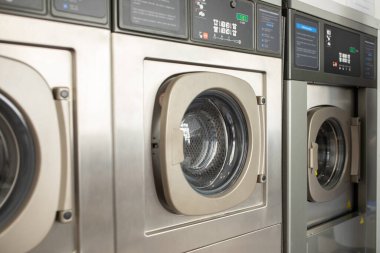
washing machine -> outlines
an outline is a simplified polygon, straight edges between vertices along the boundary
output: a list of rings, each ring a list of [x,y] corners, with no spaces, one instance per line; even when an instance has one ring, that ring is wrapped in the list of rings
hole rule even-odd
[[[285,188],[285,252],[361,252],[375,250],[375,234],[372,224],[375,218],[376,174],[377,112],[375,106],[377,102],[377,30],[344,18],[337,24],[290,8],[286,13],[287,20],[284,88],[285,98],[284,137],[285,174],[284,178]]]
[[[184,1],[176,0],[151,2],[134,0],[119,1],[114,11],[117,13],[112,41],[114,125],[116,252],[250,252],[254,249],[260,252],[281,252],[282,217],[281,188],[281,114],[282,93],[281,70],[281,8],[261,2],[212,0]]]
[[[113,252],[112,161],[110,63],[110,32],[105,23],[102,28],[89,27],[102,25],[104,18],[108,19],[107,1],[95,1],[103,7],[104,17],[96,21],[87,8],[90,1],[70,2],[67,6],[67,10],[58,10],[60,15],[59,22],[47,19],[54,19],[53,9],[62,7],[62,1],[0,1],[0,186],[0,252]],[[89,14],[94,22],[87,23]]]

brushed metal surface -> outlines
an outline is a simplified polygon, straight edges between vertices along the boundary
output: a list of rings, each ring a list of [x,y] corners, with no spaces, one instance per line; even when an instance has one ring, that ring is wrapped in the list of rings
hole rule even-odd
[[[54,85],[65,85],[68,80],[72,79],[74,93],[75,149],[76,184],[77,188],[76,198],[77,214],[76,225],[67,226],[58,224],[54,225],[51,233],[42,244],[39,252],[52,252],[75,248],[79,252],[114,252],[113,225],[112,164],[111,106],[110,71],[110,35],[108,31],[101,29],[14,16],[4,14],[0,14],[0,39],[3,43],[20,45],[17,50],[3,50],[3,54],[20,59],[38,70],[48,82],[52,82],[53,78],[59,75],[60,69],[49,63],[49,53],[38,53],[44,51],[44,48],[55,48],[64,49],[72,56],[72,60],[63,62],[70,70],[71,76],[54,81]],[[28,45],[35,48],[29,50],[22,48],[22,45]],[[69,244],[57,243],[57,238]],[[74,231],[78,234],[77,238],[72,239]],[[57,249],[61,246],[66,248]]]
[[[380,235],[380,208],[378,203],[380,203],[380,183],[377,183],[376,186],[376,235]],[[380,126],[380,103],[377,103],[377,111],[376,115],[377,119],[377,126]],[[377,151],[376,160],[379,161],[380,157],[380,146],[379,142],[376,143]],[[380,252],[380,236],[377,236],[376,237],[377,252]],[[377,173],[376,180],[376,182],[380,182],[380,173]],[[377,89],[377,97],[380,97],[380,89]],[[380,73],[380,63],[376,66],[378,67],[378,72],[376,73]],[[380,87],[380,77],[378,80],[378,87]],[[379,169],[379,162],[377,162],[377,172]],[[378,51],[379,53],[380,47],[380,43],[378,43]],[[379,29],[378,34],[380,37],[380,25],[379,23]],[[380,58],[378,53],[378,61],[378,63]]]
[[[285,106],[284,113],[284,142],[283,146],[284,162],[284,175],[283,179],[284,185],[284,191],[283,196],[285,206],[284,211],[284,252],[291,253],[306,253],[307,210],[306,207],[307,197],[307,106],[307,83],[298,81],[284,81],[284,102]]]
[[[266,2],[274,5],[281,6],[282,5],[282,1],[280,0],[261,0],[261,2]]]
[[[282,92],[281,75],[281,60],[273,58],[226,51],[127,35],[112,34],[114,117],[114,128],[116,231],[117,252],[184,252],[215,243],[281,223],[281,119]],[[224,212],[202,216],[187,216],[170,213],[162,206],[157,196],[153,176],[151,156],[151,125],[154,102],[157,90],[166,79],[172,75],[193,71],[209,71],[228,74],[241,78],[251,84],[257,95],[264,95],[267,99],[267,149],[268,179],[266,184],[258,184],[254,193],[248,200],[239,205]],[[277,238],[268,238],[269,241]]]
[[[339,24],[351,26],[350,23],[352,24],[357,23],[357,25],[364,24],[372,27],[376,29],[378,28],[380,21],[374,17],[349,7],[330,0],[287,0],[285,5],[289,8],[298,10],[321,18],[326,19]]]
[[[261,252],[281,252],[281,235],[282,229],[281,225],[277,225],[270,227],[240,236],[236,237],[214,244],[194,250],[188,252],[191,253],[229,253],[233,252],[246,253],[251,253],[256,251]],[[269,237],[272,240],[268,240]]]
[[[362,178],[359,187],[359,209],[365,211],[364,218],[366,235],[365,242],[366,250],[369,252],[375,252],[376,248],[376,240],[379,236],[376,232],[376,208],[377,208],[376,204],[377,170],[377,106],[373,106],[377,104],[377,89],[359,89],[358,111],[359,115],[362,120],[362,140],[366,140],[365,144],[362,148]]]
[[[369,252],[365,250],[365,225],[360,223],[361,217],[357,216],[356,217],[334,226],[326,229],[312,236],[307,238],[307,253],[333,253],[342,252],[346,253]]]

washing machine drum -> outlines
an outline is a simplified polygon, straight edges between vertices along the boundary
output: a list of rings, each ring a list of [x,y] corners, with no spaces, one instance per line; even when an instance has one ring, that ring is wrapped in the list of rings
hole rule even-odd
[[[255,188],[259,168],[263,165],[264,146],[263,135],[263,121],[254,91],[248,83],[235,77],[217,73],[202,72],[183,74],[170,79],[164,83],[157,97],[153,129],[153,157],[156,176],[164,204],[171,210],[177,213],[192,215],[215,213],[229,208],[247,199]]]
[[[327,106],[322,106],[311,109],[308,113],[308,123],[309,127],[308,136],[308,147],[309,145],[308,160],[309,164],[308,169],[308,188],[309,186],[308,197],[309,201],[318,202],[328,201],[337,197],[350,187],[351,167],[358,162],[350,159],[357,159],[356,155],[352,156],[353,151],[357,152],[359,149],[352,146],[358,146],[359,143],[351,141],[351,135],[356,134],[351,125],[351,117],[347,112],[337,107]]]
[[[22,115],[9,99],[0,94],[0,229],[6,225],[13,217],[27,196],[32,184],[36,171],[36,155],[34,141],[32,137],[31,131]]]

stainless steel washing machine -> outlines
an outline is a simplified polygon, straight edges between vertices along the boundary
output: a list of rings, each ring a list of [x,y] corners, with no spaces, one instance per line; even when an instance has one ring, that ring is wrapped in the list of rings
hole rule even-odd
[[[358,252],[375,250],[375,233],[373,223],[375,219],[376,177],[377,111],[375,106],[377,102],[377,30],[346,19],[339,24],[328,21],[294,10],[287,10],[286,66],[284,87],[285,95],[285,117],[284,126],[286,130],[284,141],[285,169],[285,230],[285,252]]]
[[[250,252],[254,249],[261,252],[281,252],[282,217],[281,208],[281,68],[281,9],[275,6],[247,1],[204,0],[200,1],[169,1],[145,2],[136,0],[120,1],[115,11],[119,14],[112,40],[114,118],[116,247],[117,252]],[[255,25],[260,34],[254,32]],[[259,16],[253,14],[260,11]]]
[[[0,252],[110,252],[114,250],[113,240],[111,111],[110,62],[110,31],[106,28],[95,28],[82,25],[97,26],[104,21],[91,17],[92,23],[87,23],[89,14],[84,12],[89,1],[71,3],[66,11],[60,11],[60,21],[75,22],[74,17],[81,25],[68,24],[46,20],[53,17],[52,9],[60,7],[56,1],[0,1],[0,185]],[[106,5],[104,18],[108,19]],[[76,14],[71,13],[74,9],[78,10]]]

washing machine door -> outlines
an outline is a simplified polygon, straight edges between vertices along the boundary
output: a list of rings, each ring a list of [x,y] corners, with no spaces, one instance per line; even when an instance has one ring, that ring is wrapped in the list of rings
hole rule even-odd
[[[157,127],[153,126],[153,157],[156,174],[156,181],[163,194],[163,204],[175,213],[189,215],[197,215],[215,213],[229,208],[247,199],[253,192],[256,184],[258,172],[264,165],[264,134],[263,106],[258,105],[255,92],[247,82],[235,77],[218,73],[201,72],[183,74],[169,79],[163,85],[157,97],[155,115],[159,115]]]
[[[351,136],[353,133],[351,127],[351,117],[347,112],[337,107],[329,106],[322,106],[311,109],[308,113],[308,146],[309,150],[308,155],[308,200],[315,202],[322,202],[331,200],[337,197],[350,187],[351,165],[359,163],[356,161],[351,161],[351,158],[357,160],[359,156],[353,155],[353,151],[358,152],[359,142],[351,142]]]
[[[4,57],[0,57],[0,252],[27,252],[37,245],[47,234],[55,219],[60,201],[61,176],[66,175],[62,170],[62,166],[69,161],[63,161],[69,156],[63,155],[66,151],[62,145],[66,140],[62,134],[58,119],[57,106],[50,88],[40,74],[26,64]]]

